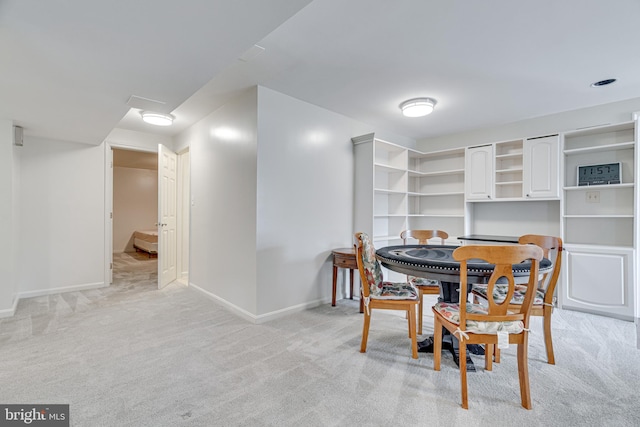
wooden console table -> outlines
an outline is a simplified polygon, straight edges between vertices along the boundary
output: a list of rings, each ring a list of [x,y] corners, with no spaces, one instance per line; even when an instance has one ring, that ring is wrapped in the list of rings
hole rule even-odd
[[[336,305],[337,278],[338,268],[344,268],[349,269],[350,289],[350,299],[353,300],[354,292],[354,270],[358,269],[356,258],[356,253],[354,248],[340,248],[332,250],[333,258],[333,275],[332,298],[332,306]],[[360,313],[363,313],[363,301],[360,297]]]

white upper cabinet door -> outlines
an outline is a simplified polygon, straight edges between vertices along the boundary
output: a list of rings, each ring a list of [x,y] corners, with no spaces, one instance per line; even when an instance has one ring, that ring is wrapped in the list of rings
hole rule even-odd
[[[467,148],[465,159],[465,191],[467,200],[492,200],[494,197],[494,181],[493,164],[494,160],[493,145],[482,146]]]
[[[559,198],[559,137],[555,135],[546,137],[529,139],[524,141],[523,152],[523,173],[524,193],[526,198]]]

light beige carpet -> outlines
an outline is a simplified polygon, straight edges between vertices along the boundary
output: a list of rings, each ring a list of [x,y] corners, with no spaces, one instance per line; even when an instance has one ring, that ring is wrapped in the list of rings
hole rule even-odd
[[[341,300],[336,308],[328,304],[261,325],[251,325],[190,288],[175,286],[156,290],[155,260],[126,254],[119,258],[115,284],[108,288],[40,297],[21,301],[15,317],[0,320],[0,403],[70,403],[72,426],[433,426],[640,426],[638,390],[640,383],[640,352],[636,348],[636,333],[633,323],[575,312],[555,310],[553,324],[557,366],[546,364],[540,319],[534,319],[530,350],[530,374],[533,410],[521,409],[514,347],[502,352],[502,362],[491,372],[483,372],[481,356],[473,356],[480,371],[469,374],[469,410],[460,409],[459,374],[450,355],[444,353],[442,371],[432,371],[432,355],[420,353],[418,361],[411,359],[405,319],[401,314],[373,313],[368,353],[359,354],[362,320],[356,301]],[[432,318],[426,314],[425,333],[432,331]]]

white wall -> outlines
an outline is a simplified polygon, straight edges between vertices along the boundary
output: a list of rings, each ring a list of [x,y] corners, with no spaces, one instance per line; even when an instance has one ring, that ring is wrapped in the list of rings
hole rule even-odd
[[[212,297],[218,299],[235,308],[249,318],[256,312],[256,212],[257,90],[253,88],[209,115],[177,137],[175,143],[178,150],[189,145],[191,177],[190,266],[189,283]]]
[[[115,128],[110,133],[105,140],[107,142],[114,147],[127,148],[141,151],[158,152],[158,144],[162,144],[173,150],[173,145],[172,138],[168,136],[140,132],[117,128]]]
[[[18,274],[16,253],[18,244],[19,217],[17,207],[19,192],[17,188],[19,182],[18,151],[20,147],[13,146],[13,122],[9,120],[0,120],[0,247],[0,288],[0,317],[9,316],[13,314],[17,302]]]
[[[174,139],[175,150],[190,146],[191,172],[191,213],[190,284],[234,309],[246,318],[260,322],[269,318],[329,301],[331,292],[331,249],[352,245],[353,197],[353,147],[350,137],[374,131],[371,127],[340,115],[259,86],[249,90]]]
[[[315,305],[329,300],[332,277],[331,249],[341,247],[350,247],[353,243],[353,192],[354,166],[352,137],[372,131],[372,129],[346,117],[259,86],[258,91],[258,219],[257,238],[258,274],[258,316],[294,307]]]
[[[528,137],[533,137],[559,133],[587,127],[632,121],[631,112],[640,111],[640,97],[628,100],[581,109],[558,113],[488,128],[462,133],[445,135],[440,137],[421,140],[417,142],[417,149],[428,152],[442,149],[462,147]]]
[[[20,208],[21,223],[20,244],[20,296],[25,297],[57,291],[63,291],[104,285],[104,205],[105,195],[104,147],[61,141],[25,138],[21,153],[20,188],[21,199]]]
[[[157,229],[156,225],[158,218],[158,171],[154,170],[123,167],[113,167],[113,249],[114,253],[123,252],[134,252],[133,241],[133,231],[138,230],[144,230]]]
[[[473,221],[471,234],[518,236],[526,234],[536,234],[560,236],[560,201],[545,201],[525,200],[527,201],[508,202],[470,203],[469,214]]]

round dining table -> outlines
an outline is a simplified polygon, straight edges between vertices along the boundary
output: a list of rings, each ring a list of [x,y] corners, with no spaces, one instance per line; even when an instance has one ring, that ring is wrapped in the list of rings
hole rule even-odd
[[[440,288],[439,301],[454,303],[459,302],[460,263],[453,258],[453,253],[459,246],[437,245],[400,245],[380,248],[376,252],[377,260],[387,269],[412,276],[438,280]],[[467,261],[467,281],[470,285],[483,283],[487,282],[493,271],[494,265],[479,259]],[[514,279],[516,283],[528,283],[531,261],[524,261],[513,268]],[[452,353],[455,363],[459,364],[458,340],[444,329],[443,338],[443,349],[447,349]],[[433,338],[432,336],[418,343],[418,352],[433,352]],[[553,264],[545,258],[540,262],[539,273],[541,274],[551,270]],[[470,353],[482,355],[484,351],[483,347],[478,345],[467,345]],[[475,367],[469,355],[467,355],[467,371],[475,371]],[[467,286],[467,291],[471,290],[472,286]]]

